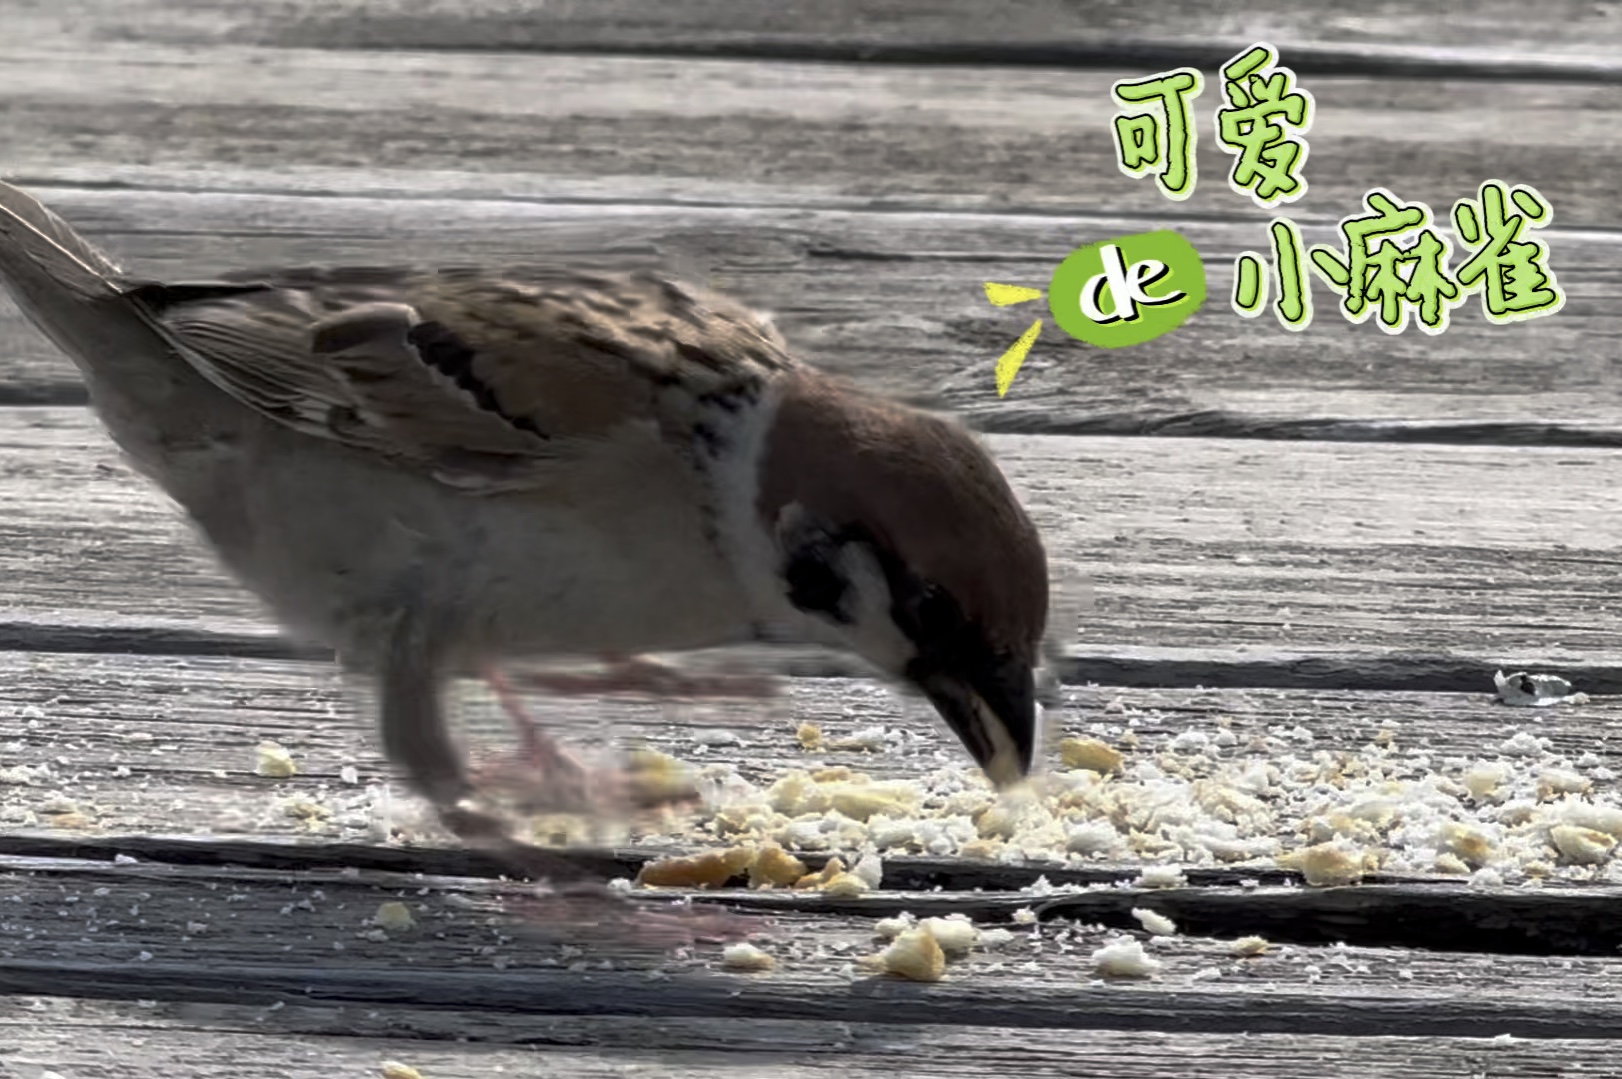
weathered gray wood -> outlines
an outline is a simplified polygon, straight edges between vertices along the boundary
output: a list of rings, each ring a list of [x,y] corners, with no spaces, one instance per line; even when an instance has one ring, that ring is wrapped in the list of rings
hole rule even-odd
[[[708,281],[772,312],[806,358],[909,399],[955,408],[984,428],[1005,431],[1183,433],[1619,444],[1622,402],[1599,343],[1619,332],[1609,295],[1618,246],[1613,233],[1554,231],[1551,258],[1570,301],[1553,317],[1495,328],[1473,304],[1457,311],[1447,334],[1387,336],[1372,324],[1347,324],[1320,285],[1317,319],[1302,338],[1264,320],[1242,321],[1226,305],[1234,255],[1266,238],[1260,221],[1174,220],[1207,259],[1212,300],[1181,329],[1149,344],[1104,355],[1049,326],[1006,399],[994,395],[994,361],[1044,309],[994,309],[982,295],[986,280],[1042,286],[1063,256],[1082,243],[1174,223],[1164,208],[1137,215],[1098,210],[1085,216],[782,209],[420,198],[394,199],[55,189],[39,193],[138,272],[181,279],[258,265],[307,262],[515,262],[560,260],[601,265],[662,265]],[[0,355],[6,357],[3,399],[22,403],[83,399],[73,369],[5,303],[0,305]],[[1309,242],[1331,241],[1339,208],[1302,227]]]
[[[1574,1073],[1603,1074],[1622,1047],[1616,1041],[1523,1041],[1270,1034],[1214,1035],[1095,1031],[1078,1038],[1073,1032],[984,1027],[923,1029],[876,1022],[844,1023],[739,1019],[710,1020],[519,1016],[397,1008],[369,1009],[292,1005],[273,1010],[206,1004],[128,1003],[32,997],[0,1005],[0,1028],[11,1048],[5,1062],[70,1075],[114,1071],[152,1072],[181,1079],[210,1079],[227,1071],[244,1079],[328,1079],[335,1075],[375,1075],[381,1060],[399,1059],[431,1079],[481,1079],[495,1073],[662,1079],[711,1079],[718,1074],[775,1075],[805,1079],[837,1073],[863,1077],[908,1074],[974,1077],[1015,1072],[1038,1079],[1084,1075],[1107,1079],[1183,1079],[1192,1067],[1212,1079],[1298,1076],[1305,1066],[1324,1079],[1358,1079],[1398,1072],[1419,1079],[1455,1079],[1468,1073],[1508,1079],[1546,1077],[1552,1058]]]
[[[1218,150],[1211,117],[1220,97],[1215,77],[1196,105],[1199,183],[1190,202],[1169,204],[1150,183],[1121,176],[1113,160],[1111,84],[1115,79],[1157,70],[1125,53],[1108,71],[978,70],[967,80],[960,69],[803,65],[561,55],[544,58],[484,53],[419,55],[214,45],[206,50],[148,44],[98,46],[95,65],[84,64],[82,42],[16,39],[0,49],[0,89],[10,101],[7,170],[24,178],[267,190],[431,191],[632,201],[656,199],[786,207],[845,204],[1001,212],[1141,214],[1171,219],[1221,218],[1260,226],[1268,217],[1226,186],[1232,158]],[[1515,82],[1302,76],[1316,101],[1306,170],[1311,194],[1286,212],[1308,220],[1333,220],[1357,208],[1361,195],[1377,183],[1443,211],[1490,175],[1533,184],[1554,203],[1558,225],[1581,228],[1617,223],[1604,180],[1619,160],[1608,134],[1621,103],[1614,89]],[[70,125],[75,139],[64,148],[60,132]]]
[[[1185,935],[1151,947],[1164,965],[1147,984],[1094,982],[1090,953],[1113,933],[1094,926],[1052,926],[951,965],[946,982],[926,987],[868,976],[846,965],[877,948],[867,919],[779,915],[766,930],[766,944],[780,963],[766,978],[721,973],[714,945],[673,957],[584,940],[584,952],[558,945],[559,932],[542,921],[526,926],[494,900],[447,880],[397,877],[392,885],[329,874],[280,880],[155,878],[139,865],[122,872],[12,874],[0,877],[6,934],[0,941],[0,995],[38,994],[242,1005],[313,1004],[445,1009],[495,1016],[602,1016],[865,1022],[921,1025],[1358,1035],[1611,1037],[1622,1014],[1612,987],[1621,968],[1615,958],[1462,955],[1442,957],[1395,949],[1282,947],[1258,959],[1236,961],[1227,942]],[[386,899],[404,900],[419,923],[416,929],[369,936],[367,920]]]
[[[1006,436],[991,441],[1046,537],[1052,566],[1092,578],[1070,645],[1092,654],[1133,646],[1176,651],[1244,647],[1258,660],[1272,651],[1350,657],[1408,651],[1449,652],[1443,667],[1474,660],[1488,677],[1494,664],[1536,661],[1599,666],[1617,655],[1617,612],[1594,600],[1612,589],[1617,563],[1615,492],[1622,490],[1622,457],[1601,450],[1358,445]],[[266,626],[252,600],[225,580],[174,509],[145,481],[131,474],[84,410],[0,409],[0,502],[10,510],[0,522],[0,621],[28,622],[117,627],[131,622],[242,633]],[[1325,669],[1318,685],[1359,685],[1355,661],[1343,659]]]
[[[265,8],[158,0],[130,3],[42,5],[26,13],[32,33],[212,44],[222,38],[336,47],[638,52],[866,60],[1062,64],[1109,64],[1124,54],[1158,57],[1160,63],[1215,63],[1260,37],[1300,49],[1314,70],[1454,72],[1472,74],[1520,70],[1548,77],[1604,77],[1614,70],[1604,46],[1619,39],[1608,5],[1563,1],[1542,6],[1534,17],[1515,4],[1453,1],[1410,14],[1369,2],[1342,5],[1332,12],[1275,2],[1253,2],[1217,10],[1193,6],[1137,12],[1098,2],[1073,4],[1052,0],[1006,8],[961,1],[928,5],[791,2],[759,7],[744,0],[704,0],[654,8],[628,1],[519,8],[493,0],[402,4],[396,0],[285,3]]]
[[[919,873],[923,860],[901,858],[882,889],[856,897],[738,888],[692,893],[645,891],[636,894],[649,911],[680,897],[770,917],[759,924],[846,925],[908,913],[921,917],[968,916],[978,923],[1006,925],[1024,908],[1046,922],[1140,932],[1133,910],[1148,908],[1171,918],[1186,936],[1231,940],[1256,934],[1277,943],[1518,955],[1614,957],[1622,946],[1622,931],[1613,914],[1621,894],[1615,887],[1475,888],[1438,880],[1304,889],[1295,878],[1283,886],[1140,888],[1119,872],[1111,883],[1097,870],[1043,873],[1051,884],[1064,885],[1070,877],[1091,877],[1097,885],[1047,897],[1003,883],[1023,874],[1005,871],[987,887],[977,880],[973,891],[964,888],[979,867],[953,860],[936,860],[933,873]],[[339,869],[332,847],[300,860],[299,848],[226,841],[123,841],[115,837],[93,844],[60,843],[64,849],[125,856],[125,862],[0,854],[0,874],[8,874],[24,902],[37,881],[71,890],[119,883],[131,888],[279,889],[287,884],[348,894],[355,889],[398,889],[432,879],[436,888],[482,898],[494,909],[497,895],[523,894],[523,887],[357,867],[376,861],[409,866],[448,862],[459,868],[494,870],[459,852],[350,848],[355,854]],[[570,860],[604,879],[632,874],[645,853],[576,851]],[[233,858],[297,866],[297,870],[242,868]],[[926,880],[923,891],[890,880],[909,876]],[[26,845],[0,836],[0,852]],[[211,865],[202,857],[215,852],[227,861]],[[1220,875],[1194,873],[1195,882]]]
[[[386,799],[381,784],[391,778],[361,700],[345,693],[330,666],[222,659],[0,653],[0,763],[12,781],[0,786],[0,821],[20,835],[0,839],[4,854],[112,860],[119,852],[176,866],[240,865],[287,871],[354,867],[442,875],[496,876],[508,867],[453,849],[397,785]],[[1595,801],[1614,798],[1614,784],[1601,769],[1622,770],[1616,697],[1534,711],[1494,706],[1487,694],[1075,689],[1048,718],[1055,735],[1074,734],[1131,723],[1141,760],[1156,760],[1176,735],[1230,729],[1237,738],[1226,759],[1263,761],[1280,752],[1277,730],[1308,731],[1314,753],[1359,754],[1382,739],[1399,774],[1458,776],[1475,762],[1504,760],[1517,775],[1576,770],[1595,777]],[[766,707],[744,700],[671,707],[620,699],[531,702],[537,720],[568,742],[596,749],[609,740],[646,744],[696,765],[729,764],[754,783],[767,784],[790,769],[844,765],[883,779],[918,780],[941,767],[968,766],[961,749],[923,705],[904,706],[887,692],[861,682],[813,678],[792,682],[787,699]],[[916,858],[892,852],[885,857],[888,888],[1011,891],[1045,876],[1054,884],[1129,883],[1139,863],[1036,861],[1027,865]],[[482,755],[498,752],[511,740],[499,710],[483,696],[464,696],[460,713],[472,747]],[[831,743],[878,724],[899,733],[881,753],[832,748],[807,754],[793,736],[799,723],[816,722]],[[1231,887],[1248,878],[1276,885],[1300,880],[1266,861],[1189,867],[1191,885]],[[632,840],[691,849],[718,843],[680,817],[632,829]],[[291,780],[254,776],[255,744],[269,737],[290,748],[300,770]],[[627,850],[617,855],[579,853],[592,873],[630,875],[648,853]],[[1524,731],[1545,740],[1547,748],[1532,756],[1503,756],[1503,743]],[[1277,838],[1286,849],[1304,843],[1296,811],[1283,811]],[[1609,866],[1562,868],[1566,880],[1611,881]],[[325,806],[328,816],[289,813],[289,803]],[[395,827],[412,846],[383,845]],[[1408,883],[1417,877],[1387,874],[1372,879]],[[340,780],[344,767],[355,768],[355,786]]]

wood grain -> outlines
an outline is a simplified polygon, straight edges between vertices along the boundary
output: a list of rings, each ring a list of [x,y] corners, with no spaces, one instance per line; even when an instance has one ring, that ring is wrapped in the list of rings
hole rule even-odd
[[[515,51],[602,51],[875,61],[1082,65],[1109,63],[1126,53],[1163,63],[1216,63],[1261,37],[1300,51],[1309,70],[1382,72],[1531,72],[1545,77],[1604,78],[1615,72],[1605,48],[1621,36],[1609,6],[1565,0],[1540,6],[1536,17],[1506,0],[1478,3],[1453,0],[1416,12],[1368,0],[1324,10],[1258,0],[1217,9],[1183,2],[1140,13],[1102,2],[1068,3],[1056,0],[1010,6],[958,0],[927,5],[792,1],[763,7],[741,0],[702,0],[652,9],[629,0],[516,9],[498,0],[404,4],[396,0],[343,0],[339,3],[287,2],[264,8],[244,8],[220,2],[178,4],[171,0],[54,5],[37,2],[24,6],[31,32],[97,38],[214,42],[220,39],[304,44],[332,48],[420,48]]]
[[[343,1005],[362,1008],[445,1009],[499,1016],[620,1016],[632,1021],[707,1019],[863,1023],[881,1015],[886,1023],[948,1028],[978,1025],[1028,1029],[1463,1037],[1605,1038],[1614,1033],[1617,1009],[1602,988],[1616,977],[1616,959],[1462,955],[1443,958],[1390,949],[1283,947],[1254,960],[1234,960],[1228,943],[1181,936],[1153,947],[1164,966],[1146,985],[1093,981],[1090,954],[1113,934],[1098,927],[1048,927],[952,965],[948,980],[931,987],[869,976],[848,964],[876,948],[867,920],[780,915],[765,935],[780,964],[767,978],[718,971],[713,947],[670,959],[609,944],[563,947],[556,926],[518,923],[488,898],[467,894],[453,881],[398,877],[393,887],[338,876],[276,880],[156,880],[129,866],[125,874],[56,872],[3,876],[8,934],[0,946],[0,993],[251,1006]],[[406,902],[418,924],[416,929],[370,934],[367,921],[385,898]]]
[[[1397,1070],[1416,1079],[1458,1079],[1462,1068],[1501,1079],[1546,1078],[1551,1057],[1575,1071],[1603,1074],[1620,1048],[1615,1040],[1523,1041],[1270,1034],[1217,1035],[1092,1031],[1079,1038],[1073,1032],[1004,1028],[915,1028],[879,1022],[843,1023],[792,1020],[510,1016],[468,1011],[290,1005],[272,1009],[216,1004],[125,1003],[31,996],[8,1008],[0,1001],[0,1027],[12,1049],[7,1060],[21,1069],[50,1069],[69,1075],[124,1069],[190,1079],[217,1076],[225,1068],[246,1079],[327,1079],[335,1075],[376,1074],[382,1060],[398,1059],[434,1079],[480,1079],[493,1073],[564,1075],[595,1079],[633,1075],[654,1079],[712,1079],[716,1074],[773,1075],[802,1079],[838,1074],[874,1078],[908,1073],[964,1077],[1007,1073],[1049,1079],[1085,1074],[1103,1079],[1182,1079],[1192,1066],[1211,1079],[1284,1079],[1307,1065],[1323,1079],[1360,1079]]]
[[[87,70],[75,45],[0,51],[0,85],[10,102],[7,174],[39,191],[142,272],[190,277],[258,263],[429,260],[508,262],[555,258],[664,264],[771,310],[807,357],[913,399],[959,408],[985,429],[1619,444],[1622,401],[1604,355],[1618,337],[1611,177],[1622,164],[1604,133],[1615,129],[1622,90],[1492,83],[1496,109],[1479,109],[1480,83],[1320,82],[1307,199],[1291,208],[1312,243],[1332,240],[1333,224],[1378,184],[1442,211],[1492,176],[1533,184],[1557,207],[1550,259],[1571,299],[1558,316],[1494,328],[1470,304],[1441,339],[1347,324],[1320,283],[1315,322],[1303,337],[1235,316],[1225,303],[1234,256],[1263,242],[1267,215],[1233,196],[1209,130],[1200,141],[1203,183],[1189,204],[1171,204],[1112,165],[1106,73],[1007,72],[988,88],[949,69],[806,68],[788,79],[773,66],[600,58],[426,57],[405,66],[391,53],[117,47]],[[1044,286],[1059,258],[1085,242],[1167,225],[1184,231],[1208,259],[1212,300],[1181,332],[1106,357],[1049,327],[1008,400],[992,395],[992,363],[1041,310],[994,310],[980,291],[986,279]],[[0,304],[1,399],[21,403],[83,400],[69,367]],[[176,192],[85,191],[59,184],[157,186]]]
[[[332,873],[344,868],[463,877],[501,875],[507,866],[446,846],[416,800],[402,793],[379,754],[364,695],[346,694],[329,666],[244,660],[0,653],[1,822],[18,834],[0,837],[0,855],[112,861],[119,853],[174,867],[244,866],[266,871]],[[1556,770],[1592,775],[1596,797],[1613,794],[1622,745],[1611,733],[1622,702],[1613,698],[1531,712],[1494,705],[1486,694],[1101,689],[1073,688],[1049,717],[1052,736],[1087,735],[1121,743],[1129,730],[1141,747],[1130,755],[1153,761],[1181,734],[1232,730],[1238,760],[1272,761],[1309,736],[1313,753],[1357,756],[1379,741],[1391,772],[1417,782],[1437,774],[1458,777],[1476,762],[1498,762],[1517,775]],[[792,768],[848,767],[878,778],[918,782],[942,767],[967,766],[960,749],[929,711],[860,680],[808,679],[791,682],[787,697],[770,708],[742,701],[673,706],[619,699],[531,702],[536,719],[566,741],[596,751],[610,742],[643,743],[695,765],[732,765],[749,781],[766,785]],[[1141,872],[1141,862],[1076,859],[999,863],[925,857],[886,853],[885,887],[899,891],[1017,892],[1046,877],[1052,885],[1127,885]],[[1314,941],[1309,923],[1384,941],[1447,935],[1384,917],[1410,900],[1401,893],[1371,894],[1361,925],[1308,897],[1269,920],[1272,931]],[[629,876],[655,852],[725,844],[680,817],[629,831],[643,849],[576,852],[579,865],[592,874]],[[1301,877],[1266,858],[1224,867],[1206,861],[1186,870],[1192,888],[1297,885]],[[482,694],[463,693],[457,712],[470,742],[482,755],[499,751],[510,741],[500,710]],[[831,744],[878,725],[893,733],[884,752],[832,748],[808,754],[793,735],[800,723],[817,723]],[[1459,899],[1458,926],[1497,924],[1500,941],[1529,940],[1512,892],[1494,915],[1464,917],[1474,899]],[[268,737],[289,748],[299,775],[278,781],[253,774],[255,744]],[[1559,870],[1566,880],[1607,883],[1614,872],[1605,865]],[[1457,877],[1376,874],[1373,882],[1434,885]],[[1285,848],[1302,845],[1301,822],[1286,814],[1279,839]],[[1503,748],[1528,734],[1545,741],[1532,758]],[[1585,949],[1575,938],[1604,936],[1572,920],[1563,949]],[[1233,915],[1240,908],[1213,906],[1237,936]],[[1449,912],[1447,899],[1426,899],[1424,910]],[[1566,929],[1532,931],[1551,940]]]
[[[1198,660],[1219,644],[1230,659],[1284,653],[1350,656],[1411,652],[1436,653],[1450,679],[1460,659],[1478,664],[1484,680],[1496,664],[1546,662],[1596,667],[1616,663],[1617,609],[1606,600],[1617,567],[1614,492],[1622,489],[1622,456],[1601,450],[1182,440],[1171,443],[1140,439],[996,436],[991,444],[1044,534],[1053,569],[1091,582],[1074,593],[1070,646],[1093,656],[1139,646]],[[126,468],[84,409],[0,408],[0,501],[14,509],[0,521],[0,574],[10,584],[1,615],[23,639],[29,623],[104,626],[110,647],[134,610],[137,624],[269,634],[255,602],[226,579],[165,498]],[[1344,660],[1323,667],[1318,685],[1358,685],[1356,664]]]
[[[1113,80],[1155,71],[1126,55],[1107,71],[982,69],[970,81],[954,68],[729,62],[685,59],[284,49],[218,44],[206,50],[158,45],[99,44],[87,70],[82,41],[20,38],[0,48],[0,90],[8,98],[8,171],[21,178],[268,190],[433,190],[515,197],[542,195],[801,207],[851,204],[959,211],[1125,214],[1248,222],[1261,229],[1270,216],[1227,188],[1232,158],[1218,150],[1212,116],[1221,99],[1215,79],[1195,104],[1200,182],[1191,201],[1171,204],[1151,184],[1118,173],[1111,136]],[[1315,98],[1307,198],[1287,208],[1292,217],[1332,221],[1355,210],[1363,193],[1378,184],[1442,210],[1493,175],[1536,186],[1556,206],[1556,224],[1581,229],[1618,223],[1605,194],[1619,154],[1608,137],[1622,101],[1618,88],[1524,82],[1302,76]]]
[[[1619,765],[1614,698],[1527,714],[1487,703],[1494,666],[1554,666],[1591,692],[1622,692],[1614,591],[1622,388],[1608,364],[1618,338],[1615,126],[1622,115],[1622,22],[1609,4],[1445,3],[1422,12],[1361,0],[1324,10],[1270,0],[1138,10],[1091,0],[1008,5],[703,1],[666,5],[373,0],[232,5],[213,0],[12,0],[0,49],[6,169],[142,273],[191,277],[258,263],[552,260],[666,267],[768,308],[806,357],[890,393],[961,412],[992,439],[1077,591],[1055,733],[1091,733],[1162,754],[1178,734],[1233,729],[1254,760],[1363,753],[1378,738],[1403,777],[1448,776],[1476,758],[1580,771],[1609,799]],[[507,1072],[688,1078],[714,1074],[1287,1076],[1607,1074],[1618,1052],[1613,867],[1561,868],[1544,888],[1480,889],[1423,875],[1315,890],[1270,863],[1191,867],[1185,888],[1130,888],[1137,864],[886,857],[885,888],[859,900],[754,893],[713,896],[772,915],[773,976],[719,973],[714,948],[665,957],[603,945],[566,953],[567,927],[522,920],[496,864],[443,844],[378,756],[366,698],[272,626],[77,407],[0,410],[0,1074],[330,1077],[404,1059],[430,1078]],[[1107,135],[1114,78],[1221,60],[1260,38],[1274,42],[1318,99],[1306,199],[1290,211],[1316,242],[1376,184],[1441,210],[1491,176],[1534,185],[1556,206],[1552,261],[1571,300],[1558,317],[1495,330],[1471,307],[1437,340],[1345,325],[1323,288],[1306,336],[1236,319],[1224,302],[1234,254],[1260,245],[1266,216],[1229,193],[1210,129],[1215,82],[1199,105],[1200,191],[1182,206],[1117,173]],[[963,758],[928,712],[813,654],[775,657],[799,673],[776,703],[538,702],[538,718],[574,742],[639,739],[687,760],[729,763],[757,782],[817,759],[907,780]],[[1046,333],[1007,400],[991,394],[991,362],[1040,311],[990,309],[982,281],[1045,285],[1055,261],[1083,242],[1168,225],[1190,236],[1208,261],[1213,301],[1181,333],[1108,356]],[[1005,922],[1043,877],[1090,888],[1046,898],[1043,926],[957,964],[939,987],[870,979],[847,965],[872,950],[871,919],[902,908]],[[0,405],[79,405],[85,397],[73,370],[0,300]],[[1165,965],[1147,984],[1097,983],[1089,955],[1141,905],[1173,915],[1185,934],[1149,946]],[[804,753],[792,733],[805,720],[836,736],[879,724],[899,733],[889,753]],[[632,873],[659,839],[637,831],[638,846],[572,852],[596,875]],[[459,694],[469,741],[495,750],[505,733],[489,700]],[[282,782],[252,774],[254,744],[269,736],[291,747],[302,772]],[[379,938],[368,918],[395,897],[413,908],[419,928]],[[1286,944],[1241,962],[1222,938],[1257,929]],[[1505,756],[1513,734],[1545,738],[1536,760]],[[715,842],[676,827],[665,848]]]

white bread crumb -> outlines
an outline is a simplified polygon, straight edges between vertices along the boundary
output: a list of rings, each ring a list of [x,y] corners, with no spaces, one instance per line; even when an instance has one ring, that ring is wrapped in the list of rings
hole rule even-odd
[[[1132,886],[1138,888],[1176,888],[1185,886],[1187,882],[1186,878],[1179,866],[1168,864],[1145,865]]]
[[[1122,978],[1147,977],[1159,970],[1162,965],[1160,961],[1146,954],[1141,942],[1133,938],[1123,937],[1114,939],[1092,953],[1090,957],[1096,972],[1104,977],[1118,977]]]
[[[978,940],[979,932],[970,921],[959,915],[944,917],[930,917],[922,920],[921,927],[933,936],[943,951],[950,956],[959,956],[966,955]]]
[[[421,1073],[413,1067],[397,1061],[389,1060],[381,1063],[381,1073],[384,1079],[423,1079]]]
[[[1163,936],[1167,937],[1176,935],[1177,929],[1173,920],[1158,912],[1150,909],[1134,908],[1131,912],[1132,916],[1142,925],[1145,930],[1156,936]]]
[[[1272,943],[1262,936],[1252,935],[1239,938],[1234,941],[1230,950],[1233,955],[1241,957],[1254,957],[1262,955],[1269,951]]]
[[[289,778],[297,773],[297,766],[290,754],[285,748],[276,742],[267,740],[258,744],[256,748],[256,758],[255,773],[261,776],[273,778]]]
[[[373,918],[373,923],[383,930],[396,932],[411,929],[416,925],[415,919],[406,905],[398,900],[382,902]]]
[[[876,957],[878,965],[884,972],[909,980],[923,982],[939,982],[945,975],[945,954],[935,937],[921,927],[903,933]]]
[[[722,965],[725,970],[743,972],[766,972],[772,970],[776,964],[775,957],[746,942],[730,944],[723,949]]]

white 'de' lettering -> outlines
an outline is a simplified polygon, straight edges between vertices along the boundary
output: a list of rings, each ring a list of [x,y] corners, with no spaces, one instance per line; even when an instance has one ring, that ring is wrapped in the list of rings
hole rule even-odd
[[[1179,289],[1160,297],[1149,297],[1144,290],[1164,277],[1169,270],[1165,263],[1152,259],[1141,260],[1127,267],[1117,244],[1105,244],[1099,249],[1104,271],[1088,279],[1081,291],[1080,304],[1083,314],[1096,323],[1105,324],[1138,318],[1138,305],[1156,306],[1176,302],[1186,294]],[[1110,289],[1113,311],[1107,314],[1098,304],[1104,285]]]

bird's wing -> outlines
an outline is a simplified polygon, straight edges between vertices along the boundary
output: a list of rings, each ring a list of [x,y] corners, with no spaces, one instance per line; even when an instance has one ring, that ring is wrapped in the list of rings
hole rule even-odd
[[[236,400],[301,431],[428,471],[459,486],[489,490],[508,489],[627,424],[653,425],[668,432],[695,401],[748,392],[793,363],[771,325],[731,300],[650,273],[588,274],[557,269],[498,275],[481,271],[305,270],[262,274],[211,283],[137,286],[128,293],[197,369]]]

